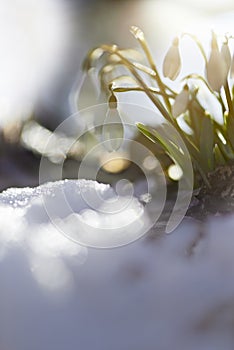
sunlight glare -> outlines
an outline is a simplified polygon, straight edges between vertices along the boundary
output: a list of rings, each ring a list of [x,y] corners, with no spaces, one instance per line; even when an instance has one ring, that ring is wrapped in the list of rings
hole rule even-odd
[[[39,1],[33,0],[9,0],[0,2],[0,44],[1,52],[0,73],[1,77],[0,84],[0,111],[1,113],[0,126],[6,124],[9,120],[24,119],[31,111],[32,106],[43,91],[57,74],[65,57],[65,53],[68,42],[68,35],[69,31],[68,20],[68,14],[62,0],[43,0]]]

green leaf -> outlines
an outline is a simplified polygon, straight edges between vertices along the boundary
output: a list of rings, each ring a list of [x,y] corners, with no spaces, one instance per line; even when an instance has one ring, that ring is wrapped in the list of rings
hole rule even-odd
[[[205,116],[203,119],[201,127],[200,140],[200,148],[201,162],[203,169],[207,172],[208,172],[214,169],[214,127],[213,122],[210,116]]]
[[[234,119],[229,115],[228,115],[225,120],[225,128],[227,137],[226,137],[227,139],[230,143],[234,151]]]
[[[183,170],[184,166],[185,158],[185,153],[183,149],[184,148],[182,144],[178,140],[177,133],[175,133],[174,128],[169,124],[164,123],[154,128],[150,127],[151,126],[146,126],[140,123],[137,123],[137,126],[140,132],[142,133],[152,141],[154,142],[158,142],[163,148],[168,155],[172,160],[180,165]]]
[[[222,150],[221,152],[220,148],[216,143],[215,146],[214,150],[215,158],[215,163],[218,167],[220,165],[224,165],[226,164],[226,160],[224,156],[223,155]]]
[[[206,118],[205,114],[205,110],[202,108],[196,98],[189,104],[189,108],[190,125],[189,125],[192,129],[194,133],[193,135],[193,139],[196,145],[199,147],[199,144],[201,135],[202,123],[204,119],[205,118]]]

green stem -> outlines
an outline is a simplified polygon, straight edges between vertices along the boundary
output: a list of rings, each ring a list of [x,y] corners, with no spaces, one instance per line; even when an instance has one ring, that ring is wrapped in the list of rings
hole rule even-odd
[[[224,86],[224,89],[227,101],[229,112],[229,116],[230,114],[233,119],[234,117],[234,112],[231,96],[228,82],[227,80]]]
[[[164,101],[169,111],[171,112],[171,104],[165,90],[165,87],[162,81],[156,66],[147,43],[145,40],[139,40],[140,43],[146,55],[148,61],[152,69],[155,73],[155,76],[153,77],[156,81],[160,90],[164,93],[163,94]]]
[[[224,102],[220,93],[218,95],[218,97],[217,97],[222,109],[222,114],[224,117],[224,114],[226,110],[226,108]],[[224,119],[223,117],[223,121],[224,123]]]
[[[120,93],[123,92],[129,92],[136,91],[145,92],[145,90],[143,88],[139,87],[113,87],[112,90],[114,92]],[[162,95],[163,93],[158,89],[152,87],[148,87],[149,91],[150,91],[154,94],[158,95]],[[168,95],[169,98],[174,98],[174,95]]]
[[[152,94],[147,85],[138,73],[135,68],[133,64],[127,59],[119,53],[117,47],[114,46],[114,48],[106,45],[103,45],[101,48],[111,54],[114,54],[118,56],[122,61],[131,73],[132,73],[136,80],[139,84],[144,90],[146,94],[153,103],[161,113],[166,119],[174,124],[175,124],[173,117],[167,110],[159,99]]]

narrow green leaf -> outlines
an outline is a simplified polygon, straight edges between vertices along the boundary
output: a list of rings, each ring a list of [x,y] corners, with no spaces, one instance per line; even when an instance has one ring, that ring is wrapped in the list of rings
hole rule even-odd
[[[234,119],[229,115],[228,115],[225,120],[225,129],[227,137],[226,137],[227,139],[230,143],[234,151]]]
[[[204,119],[205,118],[206,118],[205,114],[205,110],[202,108],[196,98],[189,104],[189,108],[190,126],[193,131],[193,138],[195,143],[199,148],[199,144],[201,135],[202,123]]]
[[[226,161],[225,157],[224,157],[222,152],[217,144],[215,144],[214,152],[215,156],[215,164],[216,166],[225,165],[226,163]]]
[[[160,143],[160,144],[171,159],[177,163],[183,168],[184,168],[185,155],[184,154],[183,150],[177,140],[176,141],[171,138],[168,137],[168,131],[166,126],[170,126],[167,124],[163,124],[154,128],[147,126],[144,125],[140,123],[137,123],[137,126],[140,132],[141,132],[152,141]],[[172,128],[174,127],[169,127]]]
[[[213,122],[210,116],[205,116],[203,119],[201,127],[200,142],[200,151],[202,167],[208,172],[214,169],[214,127]]]

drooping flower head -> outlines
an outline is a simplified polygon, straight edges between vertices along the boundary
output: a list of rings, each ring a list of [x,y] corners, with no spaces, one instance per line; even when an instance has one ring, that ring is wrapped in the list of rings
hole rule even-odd
[[[231,55],[230,50],[228,44],[228,40],[226,40],[222,45],[221,50],[221,54],[225,63],[226,69],[226,75],[227,77],[231,64]]]
[[[164,59],[163,66],[163,74],[166,78],[167,77],[172,80],[175,80],[179,74],[181,69],[181,61],[179,49],[179,39],[177,36],[173,41],[171,46],[167,52],[167,53]]]
[[[222,48],[224,49],[220,52],[217,41],[217,38],[214,32],[213,34],[212,32],[211,51],[210,56],[206,66],[206,72],[207,80],[210,86],[213,90],[218,92],[225,83],[227,76],[227,62],[228,58],[227,47]]]

